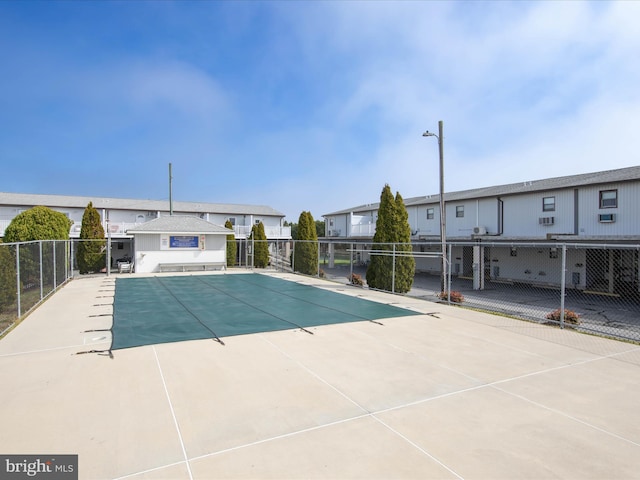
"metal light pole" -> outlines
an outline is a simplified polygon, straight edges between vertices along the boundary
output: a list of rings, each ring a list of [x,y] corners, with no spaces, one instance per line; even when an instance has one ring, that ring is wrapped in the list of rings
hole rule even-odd
[[[425,137],[430,137],[432,136],[437,138],[439,147],[439,172],[440,194],[440,236],[442,253],[441,280],[441,292],[446,292],[447,290],[446,282],[447,260],[446,235],[446,217],[444,195],[444,170],[443,131],[443,121],[439,121],[439,134],[432,133],[428,131],[422,134]]]

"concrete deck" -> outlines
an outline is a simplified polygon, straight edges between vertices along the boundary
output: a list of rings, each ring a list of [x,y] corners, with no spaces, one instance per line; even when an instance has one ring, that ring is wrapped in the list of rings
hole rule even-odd
[[[234,478],[427,478],[504,479],[524,478],[619,479],[640,478],[640,346],[634,345],[406,297],[394,296],[314,279],[278,274],[299,281],[420,311],[423,315],[384,320],[382,326],[369,321],[312,328],[314,335],[295,330],[224,338],[225,347],[209,339],[113,351],[113,356],[78,352],[108,348],[111,333],[97,330],[110,328],[115,275],[74,280],[49,299],[0,342],[0,454],[79,454],[79,478],[185,479]]]

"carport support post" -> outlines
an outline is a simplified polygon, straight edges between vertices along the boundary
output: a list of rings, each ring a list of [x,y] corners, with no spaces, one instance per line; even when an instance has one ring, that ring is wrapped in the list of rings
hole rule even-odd
[[[335,245],[331,242],[329,242],[328,245],[329,260],[328,261],[328,268],[334,268],[335,266]]]
[[[561,292],[560,307],[561,311],[560,314],[560,328],[562,329],[564,328],[565,306],[565,296],[566,288],[565,284],[566,280],[566,244],[563,244],[562,248],[561,271]]]
[[[484,274],[483,251],[483,247],[479,244],[473,246],[473,290],[484,290]]]

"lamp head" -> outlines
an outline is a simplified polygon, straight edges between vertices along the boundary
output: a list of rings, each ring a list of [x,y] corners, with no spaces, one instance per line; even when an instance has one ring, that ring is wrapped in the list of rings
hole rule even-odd
[[[437,135],[428,131],[427,131],[422,134],[423,138],[424,137],[436,136]]]

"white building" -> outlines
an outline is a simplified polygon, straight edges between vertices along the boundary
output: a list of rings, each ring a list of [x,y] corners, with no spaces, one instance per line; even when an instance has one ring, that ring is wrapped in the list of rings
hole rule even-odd
[[[62,213],[74,222],[70,229],[70,238],[79,238],[84,211],[90,201],[99,212],[106,237],[111,237],[113,249],[111,253],[114,267],[118,259],[132,259],[134,255],[133,232],[144,224],[170,215],[169,201],[95,197],[9,193],[0,192],[0,239],[4,234],[5,229],[16,215],[35,206],[45,206]],[[284,225],[284,214],[268,206],[256,205],[180,202],[173,202],[173,216],[183,216],[196,217],[218,226],[223,227],[227,220],[231,221],[236,239],[247,239],[253,226],[262,222],[268,240],[286,240],[291,238],[291,228]]]
[[[74,222],[70,231],[70,238],[78,238],[85,208],[90,201],[100,214],[105,232],[110,231],[112,238],[128,239],[132,237],[126,234],[127,230],[154,219],[170,215],[169,201],[94,197],[8,193],[0,192],[0,237],[4,236],[4,231],[14,217],[20,213],[35,206],[46,206],[56,211],[63,213]],[[252,226],[262,221],[268,239],[290,239],[290,227],[283,226],[285,215],[270,207],[256,205],[180,202],[173,202],[173,214],[177,216],[195,216],[218,225],[223,225],[229,219],[234,227],[236,238],[246,238],[250,235]],[[107,229],[107,219],[109,224]]]
[[[567,286],[585,290],[598,283],[605,283],[604,291],[616,292],[616,279],[623,277],[637,289],[639,276],[638,251],[621,245],[640,245],[640,166],[628,168],[445,193],[446,240],[454,245],[450,259],[453,275],[473,275],[474,266],[485,265],[479,272],[487,278],[555,285],[560,283],[559,275],[549,275],[549,271],[559,272],[560,268],[521,268],[527,254],[539,256],[541,250],[512,249],[509,244],[521,242],[549,243],[549,248],[544,251],[549,262],[559,261],[554,245],[559,242],[584,244],[585,248],[572,250],[568,259]],[[362,241],[373,239],[379,203],[371,203],[323,215],[328,240],[338,242],[350,239]],[[440,195],[404,199],[416,250],[438,252],[440,237]],[[416,258],[416,270],[436,273],[440,271],[440,260],[436,258]],[[587,248],[588,244],[607,244],[606,248]]]
[[[234,233],[230,230],[193,216],[163,216],[127,230],[127,233],[134,236],[134,252],[132,259],[136,272],[145,273],[164,271],[185,271],[218,269],[226,267],[226,245],[227,235]]]

